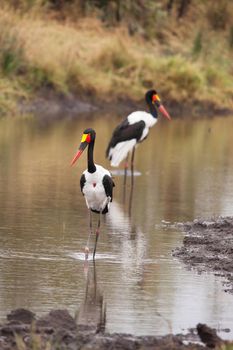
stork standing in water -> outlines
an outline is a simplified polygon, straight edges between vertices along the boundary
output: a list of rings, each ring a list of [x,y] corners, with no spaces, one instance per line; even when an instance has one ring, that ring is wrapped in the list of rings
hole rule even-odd
[[[100,218],[101,214],[105,214],[108,212],[110,203],[112,201],[113,187],[115,186],[111,176],[110,172],[103,167],[94,163],[93,154],[96,134],[93,129],[89,128],[84,131],[82,137],[80,146],[71,163],[72,166],[78,159],[81,155],[85,148],[88,146],[87,163],[88,166],[81,176],[80,181],[80,185],[81,191],[85,198],[87,207],[88,207],[90,214],[90,230],[87,242],[85,249],[85,258],[88,259],[89,249],[89,241],[92,231],[92,212],[98,213],[99,217],[96,232],[96,236],[94,249],[93,254],[93,260],[95,257],[97,243],[99,235],[100,223]]]
[[[111,166],[116,167],[120,164],[122,160],[127,159],[128,159],[128,154],[132,151],[131,162],[131,180],[133,183],[134,157],[135,151],[135,147],[141,142],[146,139],[150,129],[157,121],[158,116],[157,109],[161,112],[163,116],[170,120],[172,119],[162,104],[158,95],[155,90],[148,90],[145,95],[145,99],[149,107],[150,112],[140,111],[136,111],[132,113],[124,120],[117,126],[113,132],[112,137],[108,145],[106,152],[106,157],[111,161]],[[125,175],[124,184],[126,183],[126,179],[128,164],[127,160],[126,160],[125,167]]]

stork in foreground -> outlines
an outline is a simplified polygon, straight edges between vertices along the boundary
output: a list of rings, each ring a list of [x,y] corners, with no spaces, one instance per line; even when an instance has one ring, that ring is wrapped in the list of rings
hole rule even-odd
[[[113,132],[112,137],[108,145],[106,152],[106,157],[111,161],[111,166],[116,167],[125,159],[128,158],[128,154],[132,151],[131,164],[131,175],[133,180],[134,155],[137,144],[145,140],[149,132],[149,130],[157,121],[158,116],[157,109],[161,112],[163,116],[170,120],[172,119],[162,104],[158,95],[155,90],[148,90],[145,95],[145,99],[148,105],[150,112],[140,111],[136,111],[132,113],[124,120],[117,126]],[[125,168],[125,182],[126,178],[128,164],[126,159]]]
[[[105,214],[108,212],[110,203],[112,199],[114,183],[111,176],[110,172],[103,167],[94,163],[93,154],[96,134],[93,129],[89,128],[84,131],[82,137],[80,146],[71,163],[72,166],[78,159],[81,155],[85,148],[88,146],[87,163],[88,166],[81,176],[80,181],[80,185],[81,191],[85,198],[87,207],[88,207],[90,214],[90,230],[87,242],[85,249],[85,258],[88,259],[89,247],[88,249],[89,241],[90,237],[92,233],[92,212],[98,213],[99,217],[96,232],[95,244],[93,254],[93,260],[95,256],[100,226],[100,218],[101,214]]]

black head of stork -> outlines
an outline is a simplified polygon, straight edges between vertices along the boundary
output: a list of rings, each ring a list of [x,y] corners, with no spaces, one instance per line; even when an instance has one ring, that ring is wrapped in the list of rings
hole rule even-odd
[[[93,153],[95,140],[96,134],[95,130],[91,129],[93,128],[89,128],[85,130],[84,131],[81,140],[81,142],[77,152],[71,162],[71,165],[75,165],[74,164],[78,159],[81,155],[87,146],[88,146],[88,170],[91,174],[92,173],[96,171],[96,168],[93,159]]]
[[[145,95],[145,99],[150,109],[152,115],[156,118],[157,118],[157,112],[154,106],[156,106],[163,116],[169,120],[171,120],[171,118],[169,114],[161,102],[161,100],[156,90],[148,90]]]

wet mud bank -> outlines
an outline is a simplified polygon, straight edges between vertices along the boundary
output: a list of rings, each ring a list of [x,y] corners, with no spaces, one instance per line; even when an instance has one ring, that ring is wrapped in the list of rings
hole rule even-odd
[[[32,114],[41,119],[54,120],[68,118],[72,119],[90,116],[97,117],[100,115],[117,115],[124,117],[134,110],[147,108],[143,98],[139,101],[135,101],[129,98],[117,96],[113,96],[111,99],[107,95],[105,100],[100,98],[91,93],[82,93],[81,95],[57,93],[52,89],[42,89],[34,99],[30,101],[21,101],[19,105],[20,114]],[[233,110],[225,108],[221,108],[208,101],[193,101],[192,103],[181,101],[167,101],[163,98],[163,103],[170,112],[173,118],[197,118],[205,116],[209,117],[231,115],[233,114]]]
[[[162,337],[146,336],[134,336],[127,334],[106,334],[104,330],[89,328],[88,325],[82,327],[78,326],[75,319],[65,310],[53,310],[44,317],[38,318],[31,311],[23,309],[18,309],[11,312],[7,317],[6,323],[0,325],[0,349],[5,350],[48,349],[52,350],[59,349],[73,350],[77,349],[84,350],[90,349],[99,350],[115,349],[140,350],[150,350],[155,349],[168,350],[181,350],[185,349],[198,350],[209,348],[218,348],[227,343],[223,341],[217,336],[216,331],[203,324],[198,324],[195,330],[190,330],[189,335],[174,335],[170,334]]]
[[[190,268],[195,268],[199,273],[209,271],[214,272],[215,275],[223,277],[223,287],[225,291],[233,294],[233,217],[220,217],[208,220],[197,219],[192,222],[185,223],[182,227],[187,234],[184,238],[182,247],[178,248],[173,252],[173,256],[177,257],[185,263]]]
[[[110,100],[107,97],[106,100],[100,99],[96,96],[90,93],[75,95],[71,93],[65,94],[56,92],[51,89],[44,89],[39,92],[37,96],[30,101],[21,101],[19,105],[19,112],[21,115],[30,114],[42,120],[53,121],[64,119],[91,118],[101,116],[111,116],[113,112],[115,115],[124,116],[131,112],[140,105],[131,100],[122,99],[117,97]],[[143,102],[141,105],[143,107]]]

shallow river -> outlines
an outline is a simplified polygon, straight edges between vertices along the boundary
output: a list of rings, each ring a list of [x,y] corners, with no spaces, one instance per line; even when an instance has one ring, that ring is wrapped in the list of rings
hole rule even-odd
[[[86,243],[88,231],[88,213],[79,188],[80,173],[86,168],[86,154],[72,169],[69,164],[80,142],[82,131],[87,127],[93,127],[97,133],[95,152],[95,162],[111,168],[103,155],[113,127],[118,123],[117,118],[100,118],[92,120],[60,121],[47,125],[32,119],[0,120],[0,320],[13,308],[24,307],[42,315],[54,308],[67,309],[74,316],[83,304],[88,292],[90,301],[97,292],[106,310],[106,330],[110,332],[124,332],[143,335],[148,334],[153,335],[182,332],[202,321],[218,329],[224,338],[233,338],[233,296],[226,293],[220,279],[212,274],[199,275],[194,271],[186,269],[182,263],[172,257],[171,251],[182,244],[183,233],[170,224],[192,220],[198,217],[209,218],[214,215],[233,215],[233,135],[233,117],[193,121],[175,120],[171,122],[160,120],[151,131],[149,137],[136,151],[136,174],[131,211],[129,212],[129,177],[127,184],[127,196],[123,201],[123,177],[114,170],[115,188],[114,199],[110,212],[102,222],[97,251],[95,269],[90,259],[88,274],[84,261],[83,249]],[[232,331],[220,331],[227,328]]]

